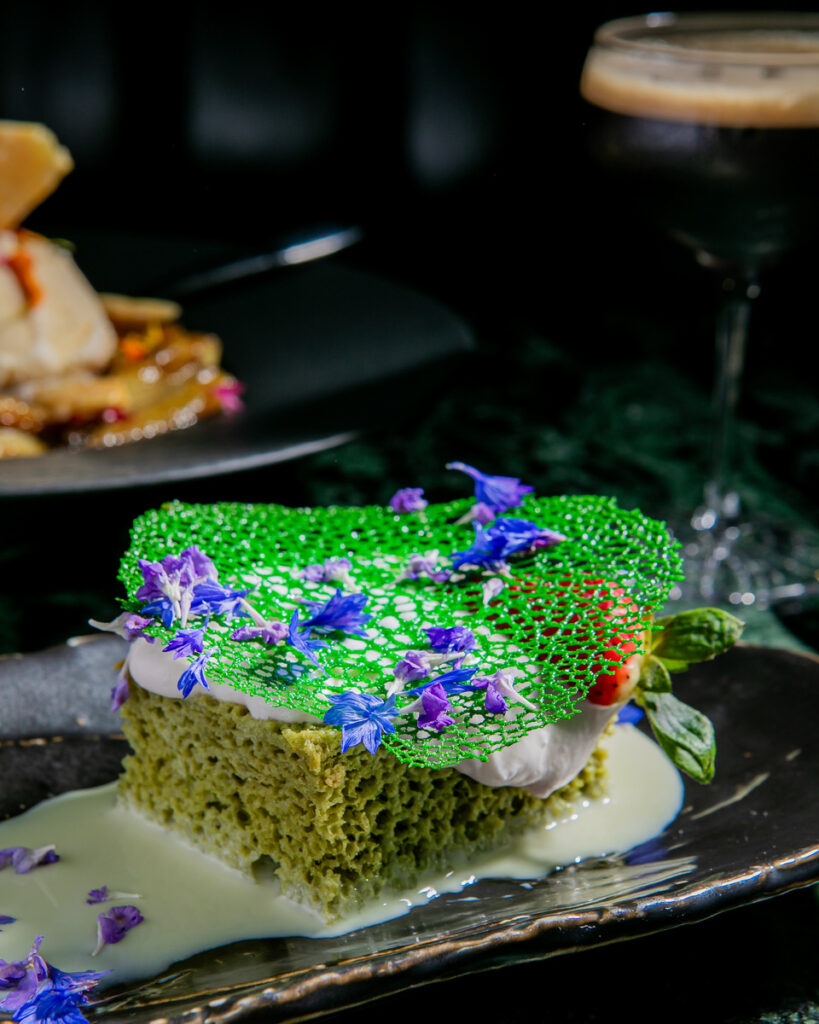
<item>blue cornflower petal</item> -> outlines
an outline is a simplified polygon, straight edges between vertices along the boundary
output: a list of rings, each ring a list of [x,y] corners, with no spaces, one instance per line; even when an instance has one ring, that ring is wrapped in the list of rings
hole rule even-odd
[[[166,646],[162,648],[163,652],[173,652],[174,660],[196,654],[202,654],[204,647],[204,636],[208,623],[207,619],[200,628],[189,630],[178,630]]]
[[[473,677],[478,670],[477,667],[453,670],[406,692],[412,695],[419,695],[431,686],[440,684],[448,695],[463,693],[472,690],[470,686],[464,684]]]
[[[200,685],[205,689],[210,689],[204,674],[204,668],[213,653],[212,651],[206,651],[189,664],[178,680],[177,687],[184,698],[188,697],[196,685]]]
[[[324,641],[310,638],[311,629],[307,629],[302,633],[298,632],[299,627],[306,625],[298,621],[298,608],[292,614],[288,628],[287,643],[304,655],[317,667],[325,671],[318,660],[315,651],[328,646]]]
[[[327,602],[309,602],[308,607],[312,617],[301,625],[305,628],[313,628],[329,630],[337,630],[365,637],[366,631],[362,628],[373,616],[362,611],[369,597],[362,593],[344,595],[338,587],[335,593]]]
[[[477,503],[487,506],[497,513],[502,513],[521,504],[524,495],[533,492],[534,488],[528,485],[521,485],[519,478],[486,475],[473,467],[460,462],[448,463],[446,468],[461,471],[470,476],[475,482],[474,494]]]
[[[627,703],[619,712],[616,719],[616,724],[633,724],[639,722],[644,716],[644,711],[639,707],[632,703]]]
[[[394,695],[383,701],[374,694],[346,692],[328,697],[333,706],[325,713],[323,721],[328,724],[342,727],[342,753],[361,742],[372,755],[377,751],[383,735],[396,732],[391,719],[398,714]]]

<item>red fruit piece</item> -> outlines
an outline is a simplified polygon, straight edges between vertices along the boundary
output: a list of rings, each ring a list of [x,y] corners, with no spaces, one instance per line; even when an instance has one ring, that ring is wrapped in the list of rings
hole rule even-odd
[[[558,602],[565,606],[569,597],[572,607],[578,610],[563,620],[570,623],[579,622],[582,612],[592,609],[600,613],[599,629],[592,621],[582,630],[578,629],[575,642],[565,645],[566,653],[579,652],[589,645],[588,625],[598,641],[602,636],[612,645],[601,652],[601,657],[613,664],[607,672],[605,662],[592,665],[591,672],[598,673],[586,697],[593,704],[608,706],[628,699],[639,679],[642,657],[637,651],[639,641],[643,640],[643,629],[634,629],[634,622],[639,619],[638,610],[623,588],[602,579],[574,580],[566,578],[547,588],[535,581],[520,580],[510,585],[510,590],[527,597],[528,610],[532,620],[539,622],[553,618]],[[566,655],[545,651],[537,659],[559,665]],[[550,636],[565,630],[565,626],[549,626],[541,629],[541,636]],[[625,630],[621,632],[611,629],[618,619],[624,619]],[[526,625],[526,619],[520,615],[513,617],[518,625]],[[563,678],[564,686],[574,685],[569,678]],[[499,622],[495,628],[503,628]]]

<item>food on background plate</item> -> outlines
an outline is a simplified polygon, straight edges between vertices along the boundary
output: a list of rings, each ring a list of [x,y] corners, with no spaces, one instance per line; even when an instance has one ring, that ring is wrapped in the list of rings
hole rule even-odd
[[[221,342],[214,335],[188,332],[177,323],[181,310],[174,302],[97,294],[76,266],[70,248],[20,227],[22,219],[55,188],[73,165],[66,149],[41,125],[0,121],[0,457],[40,455],[56,445],[99,448],[111,447],[192,425],[200,418],[240,407],[238,382],[220,368]]]
[[[87,970],[97,952],[118,978],[138,977],[198,950],[254,936],[336,934],[405,913],[409,906],[486,877],[539,877],[529,842],[539,843],[552,866],[631,848],[660,832],[680,807],[679,776],[657,747],[630,725],[613,724],[638,705],[670,760],[700,783],[714,774],[714,735],[709,719],[671,695],[671,674],[727,650],[742,632],[738,619],[710,608],[654,619],[680,573],[680,558],[663,525],[600,496],[536,497],[515,478],[486,476],[460,462],[452,465],[476,479],[475,499],[428,505],[418,487],[398,491],[388,507],[301,509],[272,505],[170,503],[137,518],[119,574],[126,590],[123,613],[112,623],[94,624],[127,638],[130,647],[111,697],[132,749],[118,783],[118,807],[106,788],[64,795],[0,826],[0,866],[20,873],[19,901],[0,925],[17,928],[29,905],[25,876],[41,868],[54,874],[34,927],[50,934],[62,968]],[[26,959],[0,963],[12,993],[0,992],[0,1010],[45,997],[55,967],[39,967],[37,942]],[[106,884],[87,893],[98,923],[95,947],[77,892],[106,873]],[[99,976],[80,974],[72,990],[79,1005]],[[523,860],[494,859],[514,841],[522,843]],[[624,806],[637,821],[634,830],[621,833]],[[390,904],[387,892],[423,883],[420,893],[405,889]],[[135,892],[107,888],[125,875]],[[109,952],[123,940],[132,955]],[[17,991],[29,976],[32,992]],[[194,921],[192,900],[204,908]]]

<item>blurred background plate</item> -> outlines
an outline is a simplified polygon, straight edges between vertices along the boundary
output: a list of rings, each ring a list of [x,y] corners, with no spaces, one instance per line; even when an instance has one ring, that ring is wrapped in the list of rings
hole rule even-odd
[[[0,464],[0,497],[94,491],[215,476],[293,459],[346,441],[357,433],[406,412],[422,389],[427,398],[473,344],[470,330],[454,313],[422,293],[351,267],[325,262],[290,268],[201,294],[186,303],[183,321],[186,327],[217,333],[224,343],[223,366],[245,383],[245,412],[232,417],[221,416],[157,438],[103,451],[56,450],[36,459],[6,460]],[[228,255],[227,251],[160,239],[97,236],[79,243],[78,261],[96,288],[136,294],[158,273],[180,271],[205,256]]]

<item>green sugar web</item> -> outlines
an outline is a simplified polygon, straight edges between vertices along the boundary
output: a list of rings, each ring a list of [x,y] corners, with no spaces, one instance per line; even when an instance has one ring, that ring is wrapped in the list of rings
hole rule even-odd
[[[272,505],[219,504],[204,506],[170,503],[136,520],[119,575],[127,591],[126,608],[138,611],[137,591],[143,581],[137,560],[156,561],[195,545],[214,561],[221,584],[254,588],[248,599],[264,618],[287,622],[304,601],[326,601],[337,585],[306,582],[301,573],[308,565],[343,556],[351,560],[353,584],[344,592],[367,594],[367,638],[328,633],[328,646],[317,653],[326,676],[289,645],[230,640],[231,632],[250,620],[210,619],[204,647],[214,652],[205,669],[208,680],[283,707],[324,717],[330,695],[351,691],[372,693],[385,700],[395,665],[411,650],[429,650],[425,627],[468,626],[478,644],[463,666],[478,667],[478,678],[503,670],[514,676],[514,687],[536,710],[511,702],[506,715],[486,712],[484,690],[451,696],[455,724],[442,733],[419,730],[415,713],[395,718],[396,731],[383,742],[402,762],[433,767],[450,766],[466,758],[486,759],[490,754],[523,738],[529,731],[574,715],[599,673],[611,671],[631,653],[643,653],[643,630],[681,576],[681,560],[663,525],[636,511],[621,510],[612,499],[590,495],[527,499],[511,515],[563,533],[568,540],[522,557],[512,557],[502,593],[486,605],[483,586],[494,573],[478,570],[455,573],[446,584],[400,578],[411,554],[438,551],[440,568],[451,566],[451,554],[472,546],[473,526],[457,522],[472,505],[470,500],[428,506],[423,512],[399,515],[383,507],[295,509]],[[145,630],[165,644],[180,626],[165,629],[158,621]],[[409,706],[416,698],[402,693],[397,698],[398,709]],[[432,679],[452,666],[443,665],[430,673]]]

